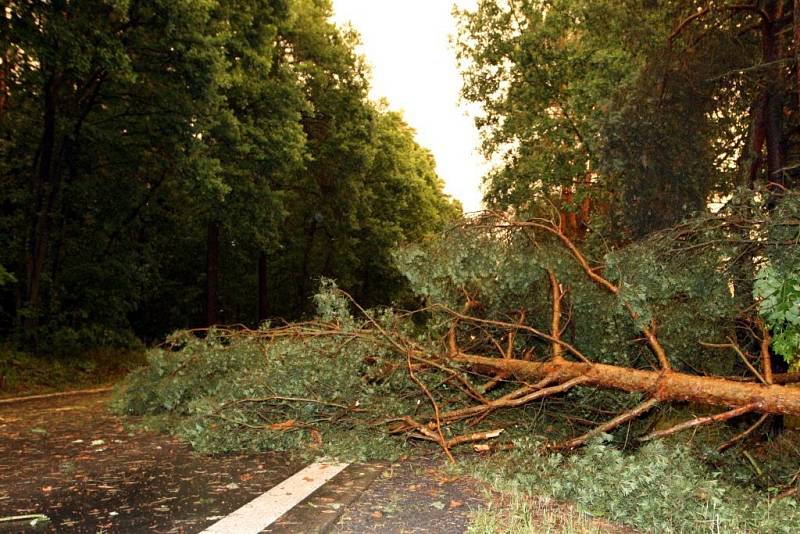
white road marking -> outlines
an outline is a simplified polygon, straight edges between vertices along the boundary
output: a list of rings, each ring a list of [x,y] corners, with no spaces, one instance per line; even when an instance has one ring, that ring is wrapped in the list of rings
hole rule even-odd
[[[324,484],[347,467],[349,463],[339,463],[322,461],[310,465],[201,532],[200,534],[257,534],[270,525]]]

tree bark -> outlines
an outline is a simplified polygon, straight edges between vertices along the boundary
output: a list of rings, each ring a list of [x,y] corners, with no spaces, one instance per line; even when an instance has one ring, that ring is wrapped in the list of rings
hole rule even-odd
[[[759,170],[763,162],[763,158],[762,154],[765,139],[764,116],[765,100],[762,94],[751,104],[750,111],[750,122],[747,142],[742,152],[739,164],[740,181],[740,185],[754,189]]]
[[[212,326],[219,323],[219,252],[220,224],[216,221],[212,221],[208,223],[207,232],[207,262],[206,266],[207,270],[206,305],[206,326]]]
[[[57,111],[56,106],[57,76],[54,72],[48,76],[43,93],[44,102],[43,128],[32,187],[34,199],[34,208],[28,242],[28,250],[26,256],[26,316],[24,322],[24,330],[30,335],[39,324],[42,277],[50,235],[51,216],[60,187],[60,176],[56,169],[56,159]]]
[[[0,121],[3,119],[8,102],[9,96],[9,80],[11,76],[11,62],[12,54],[11,50],[7,49],[2,51],[2,55],[0,58]]]
[[[269,317],[268,294],[268,272],[267,255],[263,251],[259,256],[258,261],[258,319],[259,323],[266,321]]]
[[[768,66],[764,98],[764,120],[767,157],[768,181],[783,184],[784,157],[782,147],[783,127],[782,123],[783,111],[783,96],[781,85],[781,72],[777,62],[780,56],[780,38],[778,21],[783,13],[783,0],[769,0],[765,6],[770,19],[763,23],[762,36],[763,63]]]
[[[794,66],[795,80],[794,78],[795,99],[795,103],[798,113],[800,113],[800,6],[798,1],[794,0],[793,5],[793,47],[792,45],[795,61]]]
[[[752,412],[791,415],[800,415],[800,388],[735,381],[716,377],[691,375],[672,371],[652,371],[595,363],[583,363],[568,361],[531,362],[523,360],[476,356],[461,353],[454,357],[456,361],[470,364],[496,372],[503,371],[508,372],[523,380],[540,379],[550,377],[562,382],[585,377],[581,385],[643,393],[660,402],[686,401],[715,406],[736,407],[753,405]]]

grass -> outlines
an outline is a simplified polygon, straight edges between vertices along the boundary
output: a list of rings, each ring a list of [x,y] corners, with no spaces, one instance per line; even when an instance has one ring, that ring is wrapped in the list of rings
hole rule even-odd
[[[483,480],[503,497],[500,503],[475,517],[473,532],[579,532],[632,532],[632,528],[646,532],[673,533],[765,533],[786,534],[797,532],[799,510],[794,499],[777,499],[772,492],[760,490],[743,481],[736,483],[711,470],[696,457],[697,452],[684,445],[655,442],[633,452],[623,453],[607,443],[595,442],[571,455],[545,454],[519,441],[511,452],[463,462],[454,468]],[[785,460],[793,463],[794,456]]]
[[[490,506],[473,514],[468,532],[470,534],[595,534],[614,532],[634,532],[601,521],[579,512],[570,506],[545,497],[533,497],[517,491],[512,493],[492,494],[489,499]]]
[[[36,356],[15,350],[5,346],[0,346],[0,398],[47,393],[109,385],[120,380],[132,370],[145,364],[144,352],[140,351],[112,349],[97,350],[86,353],[79,357],[55,358],[44,356]]]

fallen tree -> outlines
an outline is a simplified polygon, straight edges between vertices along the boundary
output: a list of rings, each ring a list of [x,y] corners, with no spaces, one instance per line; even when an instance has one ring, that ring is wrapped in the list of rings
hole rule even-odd
[[[477,307],[476,302],[468,296],[463,313],[446,309],[454,321],[447,334],[448,360],[496,375],[489,384],[512,377],[523,382],[537,382],[495,399],[441,414],[426,424],[431,429],[465,418],[480,417],[499,409],[517,406],[564,392],[575,387],[592,387],[642,393],[646,400],[585,434],[553,446],[557,448],[572,448],[580,445],[596,434],[608,431],[646,413],[659,404],[685,402],[723,407],[729,410],[710,416],[699,417],[641,437],[642,441],[667,436],[686,429],[728,420],[748,413],[800,415],[800,389],[783,385],[794,381],[796,373],[773,376],[769,331],[764,322],[749,310],[744,315],[751,324],[757,325],[759,333],[752,332],[759,342],[759,357],[753,358],[732,340],[725,344],[698,343],[704,347],[733,349],[758,382],[743,381],[742,377],[730,378],[674,371],[670,358],[657,333],[658,319],[653,315],[642,321],[634,302],[622,302],[632,321],[637,325],[657,364],[650,370],[603,363],[595,360],[562,339],[563,289],[553,270],[547,271],[551,292],[551,320],[549,333],[525,326],[523,313],[519,323],[514,324],[469,315],[469,311]],[[588,280],[612,296],[619,297],[621,286],[605,277],[600,267],[591,265],[579,248],[563,231],[556,221],[537,219],[516,221],[496,213],[490,215],[484,226],[496,230],[523,232],[535,248],[543,243],[534,233],[550,236],[549,246],[556,244],[565,250]],[[458,322],[505,328],[509,346],[506,351],[493,339],[502,357],[469,354],[459,348],[455,326]],[[730,227],[736,231],[725,240],[745,247],[749,254],[739,256],[747,259],[771,246],[796,246],[796,241],[771,240],[763,234],[754,235],[753,228],[763,228],[765,223],[734,217],[720,217],[714,220],[717,230]],[[550,357],[543,361],[531,361],[513,354],[513,338],[520,329],[551,344]],[[668,237],[687,243],[696,238],[702,225],[693,228],[688,224]],[[797,218],[787,218],[781,221],[782,226],[797,226]],[[713,242],[686,244],[698,248],[709,247]],[[758,361],[761,371],[756,369],[751,360]],[[743,232],[749,239],[740,238]],[[398,426],[395,431],[408,427]]]
[[[219,329],[204,332],[217,352],[246,347],[245,363],[235,364],[206,356],[183,336],[177,345],[192,347],[180,362],[171,361],[172,351],[164,351],[150,371],[149,384],[129,387],[128,412],[149,413],[179,408],[210,423],[192,421],[201,434],[210,428],[227,439],[243,436],[302,434],[312,445],[324,443],[326,434],[338,428],[365,429],[388,428],[388,433],[437,443],[449,457],[451,448],[502,438],[504,428],[493,419],[494,414],[582,390],[601,389],[641,394],[637,400],[588,431],[548,446],[559,449],[574,448],[665,405],[685,402],[722,408],[639,436],[642,441],[665,437],[687,429],[729,421],[748,413],[800,416],[800,388],[791,387],[799,373],[773,373],[770,328],[745,283],[758,267],[753,257],[772,266],[795,265],[797,232],[800,225],[798,202],[792,196],[788,213],[755,217],[752,210],[733,210],[691,221],[631,247],[606,253],[604,265],[592,260],[560,228],[557,220],[537,219],[518,220],[493,212],[466,222],[450,238],[428,246],[428,251],[410,250],[403,261],[412,286],[429,301],[427,307],[411,314],[388,310],[364,310],[344,292],[330,286],[317,296],[321,318],[312,322],[253,330]],[[748,437],[764,421],[764,417],[720,446],[723,450]],[[190,396],[192,387],[207,391],[200,399]]]

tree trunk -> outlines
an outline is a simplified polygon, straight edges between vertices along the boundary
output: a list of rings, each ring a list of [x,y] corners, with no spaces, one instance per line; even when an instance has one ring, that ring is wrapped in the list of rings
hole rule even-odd
[[[266,321],[269,317],[268,296],[268,286],[267,255],[263,251],[259,256],[258,261],[258,319],[259,323]]]
[[[660,402],[686,401],[709,405],[732,407],[753,405],[753,412],[790,415],[800,415],[800,388],[735,381],[716,377],[691,375],[672,371],[650,371],[596,363],[581,363],[564,360],[555,360],[548,362],[534,362],[522,360],[467,355],[462,353],[454,357],[456,361],[467,363],[496,372],[508,372],[523,380],[535,380],[547,377],[561,383],[578,378],[585,378],[581,385],[643,393]]]
[[[208,222],[207,233],[207,270],[206,312],[206,326],[212,326],[219,323],[219,252],[220,224],[216,221]]]
[[[777,63],[780,56],[780,38],[778,21],[783,13],[783,2],[778,0],[767,1],[766,9],[770,20],[763,23],[762,42],[763,64],[768,65],[764,99],[764,120],[767,157],[768,181],[783,184],[784,157],[782,147],[783,127],[782,123],[783,113],[783,97],[780,67]]]
[[[765,139],[764,117],[765,99],[762,95],[751,104],[750,111],[750,122],[747,142],[742,152],[739,164],[740,185],[753,189],[760,169],[763,161],[762,153]]]
[[[304,250],[301,268],[298,275],[297,288],[297,310],[305,310],[307,305],[306,300],[307,289],[310,267],[311,255],[318,226],[314,220],[307,231],[307,237]]]
[[[24,329],[30,335],[39,323],[42,278],[49,242],[52,211],[59,193],[60,183],[60,175],[57,171],[56,152],[57,119],[56,104],[56,74],[50,74],[44,87],[44,105],[43,130],[32,187],[34,198],[34,208],[28,242],[28,250],[26,256],[26,316],[24,322]]]
[[[797,107],[797,112],[800,113],[800,3],[796,0],[793,3],[793,50],[795,62],[794,63],[794,69],[795,77],[794,81],[795,97],[795,104]]]
[[[577,238],[578,230],[578,218],[573,204],[574,192],[572,186],[561,186],[561,207],[559,215],[561,232],[573,240]]]
[[[9,96],[9,82],[11,75],[11,61],[12,55],[11,50],[7,49],[2,51],[2,55],[0,58],[0,121],[2,120],[8,103]]]

